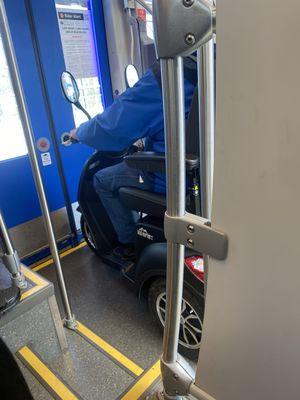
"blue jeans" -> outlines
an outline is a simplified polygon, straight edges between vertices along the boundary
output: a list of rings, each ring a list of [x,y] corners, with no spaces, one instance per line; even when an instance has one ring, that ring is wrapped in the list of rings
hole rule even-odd
[[[135,169],[129,167],[123,162],[119,164],[105,168],[97,172],[94,177],[94,187],[111,221],[118,236],[119,242],[123,244],[133,243],[135,240],[136,222],[138,218],[138,213],[130,210],[122,204],[119,194],[119,189],[122,187],[131,187],[153,191],[153,184],[145,181],[142,184],[140,180],[141,172]]]

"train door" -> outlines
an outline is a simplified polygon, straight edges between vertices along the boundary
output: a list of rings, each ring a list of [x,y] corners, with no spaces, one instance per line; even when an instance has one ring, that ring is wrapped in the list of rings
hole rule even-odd
[[[15,0],[6,2],[8,18],[11,28],[11,32],[35,136],[43,178],[56,231],[56,235],[64,244],[71,239],[76,240],[77,223],[72,211],[76,208],[77,188],[82,166],[93,150],[83,146],[74,146],[70,149],[64,149],[60,144],[61,134],[82,122],[81,118],[62,97],[59,80],[59,76],[63,70],[77,66],[75,73],[85,105],[92,114],[100,113],[111,100],[111,91],[101,2],[95,2],[93,13],[96,18],[94,23],[92,13],[93,2],[81,1]],[[2,83],[0,91],[0,121],[1,127],[0,142],[0,180],[1,184],[0,205],[21,256],[30,255],[46,246],[47,241],[42,222],[40,209],[31,170],[13,91],[3,50],[0,42],[0,70]],[[103,83],[99,81],[100,72],[103,76]],[[80,45],[75,52],[75,41]],[[83,50],[85,57],[80,57]]]

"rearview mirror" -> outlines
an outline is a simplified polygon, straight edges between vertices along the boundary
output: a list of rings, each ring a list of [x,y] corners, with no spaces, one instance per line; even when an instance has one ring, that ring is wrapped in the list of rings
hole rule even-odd
[[[74,77],[70,72],[66,71],[64,71],[61,75],[60,79],[61,83],[62,90],[65,97],[70,103],[75,104],[79,102],[79,99],[80,95],[78,87]]]
[[[138,81],[139,80],[139,76],[137,68],[132,64],[128,64],[125,70],[125,75],[126,83],[129,88],[133,87]]]

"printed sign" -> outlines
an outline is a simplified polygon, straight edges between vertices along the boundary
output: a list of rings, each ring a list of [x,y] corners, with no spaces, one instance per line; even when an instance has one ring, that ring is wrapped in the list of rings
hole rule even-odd
[[[43,166],[48,166],[52,164],[51,155],[49,152],[45,152],[47,153],[42,153],[41,156]]]
[[[92,27],[92,23],[89,10],[75,10],[71,12],[66,9],[58,9],[57,14],[62,44],[66,67],[66,69],[72,73],[76,79],[85,78],[90,78],[98,75],[96,58],[93,51],[92,53],[90,48],[94,48],[94,43]]]

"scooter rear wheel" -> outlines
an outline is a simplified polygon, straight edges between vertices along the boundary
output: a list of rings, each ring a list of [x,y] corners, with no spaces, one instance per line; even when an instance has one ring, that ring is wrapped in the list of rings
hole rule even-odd
[[[81,231],[84,238],[88,246],[95,254],[100,255],[100,254],[95,241],[92,233],[83,215],[81,215],[80,223],[81,227]]]
[[[180,325],[179,352],[185,356],[192,360],[196,360],[198,356],[199,352],[202,334],[202,324],[204,311],[202,303],[192,293],[184,284]],[[159,278],[154,281],[150,287],[148,294],[148,302],[151,313],[156,322],[162,330],[164,330],[166,309],[166,282],[165,278]]]

